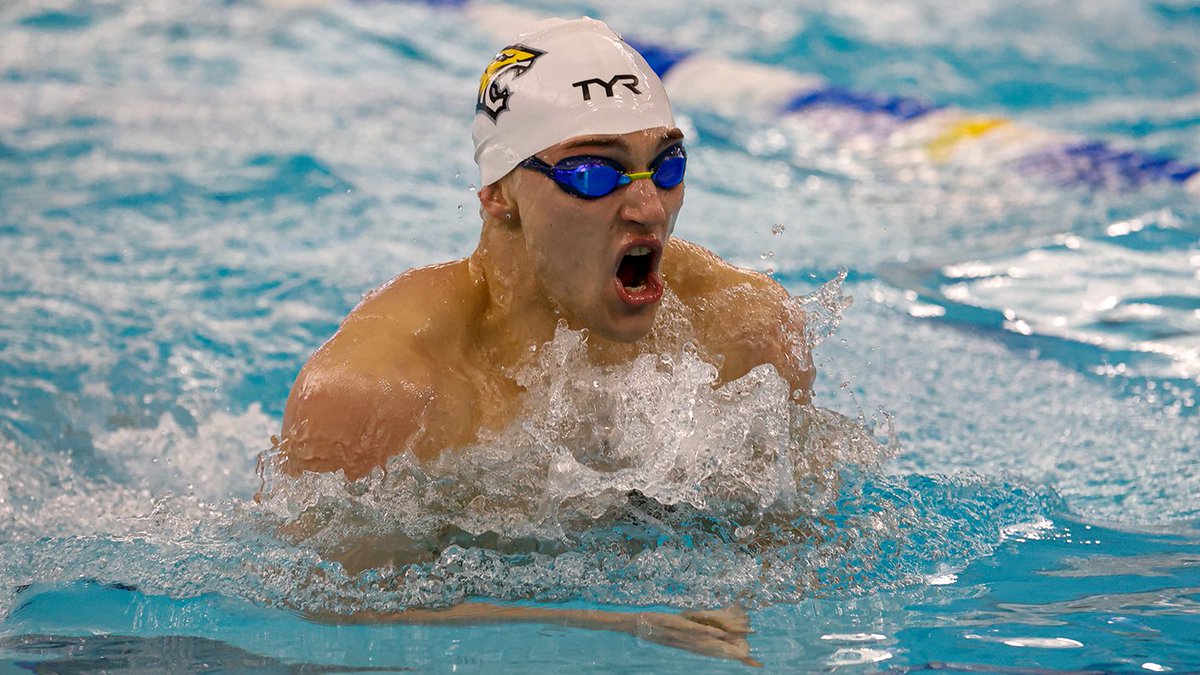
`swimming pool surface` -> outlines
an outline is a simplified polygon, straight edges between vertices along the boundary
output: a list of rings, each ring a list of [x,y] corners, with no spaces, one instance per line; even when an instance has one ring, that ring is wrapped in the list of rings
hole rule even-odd
[[[271,496],[256,504],[256,462],[277,429],[297,369],[365,292],[407,268],[468,255],[479,232],[469,128],[479,71],[501,44],[468,3],[13,1],[0,8],[0,671],[193,670],[743,671],[744,667],[615,635],[538,625],[456,627],[320,625],[293,611],[433,605],[474,597],[610,609],[746,606],[753,620],[752,654],[771,671],[1179,672],[1200,670],[1200,221],[1196,182],[1158,179],[1200,161],[1200,10],[1173,0],[1086,3],[803,2],[787,9],[767,0],[582,4],[523,1],[515,11],[544,15],[594,14],[641,42],[824,79],[821,93],[771,112],[707,93],[704,70],[674,97],[689,140],[688,196],[675,233],[780,280],[811,313],[818,371],[814,409],[792,407],[773,373],[758,371],[716,392],[694,353],[665,353],[616,371],[592,368],[580,358],[578,334],[562,331],[522,372],[531,393],[527,422],[445,463],[423,468],[398,460],[383,474],[348,487],[333,475],[294,481],[267,472]],[[415,541],[424,553],[406,565],[351,574],[325,554],[351,536]],[[307,538],[278,531],[298,517],[317,527]],[[797,460],[816,456],[827,473],[809,481]],[[944,115],[958,115],[954,133],[929,134]]]

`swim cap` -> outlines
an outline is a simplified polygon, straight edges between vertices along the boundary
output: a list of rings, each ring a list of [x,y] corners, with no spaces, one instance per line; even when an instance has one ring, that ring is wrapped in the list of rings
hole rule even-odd
[[[602,22],[587,17],[575,20],[550,19],[539,22],[504,48],[486,68],[480,80],[472,134],[475,145],[475,159],[480,168],[482,185],[494,183],[531,155],[570,138],[595,134],[621,134],[650,128],[675,126],[665,88],[645,59]]]

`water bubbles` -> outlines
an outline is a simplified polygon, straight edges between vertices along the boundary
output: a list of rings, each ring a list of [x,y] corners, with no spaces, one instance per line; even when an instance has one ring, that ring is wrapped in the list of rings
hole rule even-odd
[[[773,261],[775,253],[771,250],[769,250],[760,255],[760,259],[767,261]],[[768,262],[764,268],[764,272],[767,274],[774,274],[775,268],[773,262]]]
[[[780,223],[775,223],[777,224],[773,225],[771,231],[773,235],[781,235],[785,232],[785,228],[784,224]]]
[[[663,372],[671,372],[674,367],[674,360],[669,353],[662,353],[658,355],[658,369]]]

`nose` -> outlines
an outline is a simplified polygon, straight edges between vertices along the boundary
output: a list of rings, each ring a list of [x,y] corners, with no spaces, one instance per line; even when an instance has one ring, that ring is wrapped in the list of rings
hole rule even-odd
[[[651,179],[640,179],[633,181],[623,189],[621,210],[620,214],[622,219],[642,226],[651,227],[665,223],[668,218],[668,210],[664,200],[663,191],[655,185]],[[683,189],[681,186],[672,189]]]

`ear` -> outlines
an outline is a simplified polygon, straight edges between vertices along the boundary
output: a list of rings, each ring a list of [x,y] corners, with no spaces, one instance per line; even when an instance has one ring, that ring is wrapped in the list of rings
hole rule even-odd
[[[483,214],[496,220],[507,223],[519,222],[516,203],[511,194],[511,189],[503,179],[483,187],[477,192]]]

